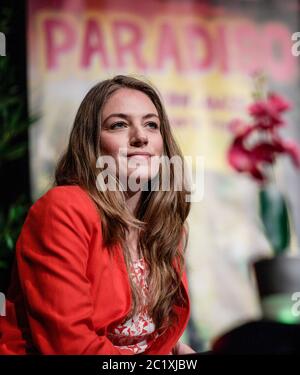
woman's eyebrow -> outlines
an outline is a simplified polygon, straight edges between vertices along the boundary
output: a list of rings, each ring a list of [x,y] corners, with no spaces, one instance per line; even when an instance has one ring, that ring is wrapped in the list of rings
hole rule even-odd
[[[132,116],[127,114],[121,113],[112,113],[114,114],[110,114],[103,122],[104,123],[108,120],[113,117],[123,118],[124,119],[128,119],[132,117]],[[149,113],[143,116],[142,117],[143,121],[144,119],[148,119],[154,117],[155,117],[159,119],[159,116],[157,114],[153,113]]]

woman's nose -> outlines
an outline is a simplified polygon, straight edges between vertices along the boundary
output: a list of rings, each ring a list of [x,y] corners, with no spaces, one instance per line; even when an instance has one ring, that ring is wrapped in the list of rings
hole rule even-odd
[[[132,131],[130,139],[130,145],[143,145],[148,143],[148,138],[144,131],[141,129],[136,129]]]

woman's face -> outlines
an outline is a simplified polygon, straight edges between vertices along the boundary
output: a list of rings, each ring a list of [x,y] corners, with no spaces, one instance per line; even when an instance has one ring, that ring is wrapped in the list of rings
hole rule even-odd
[[[157,160],[163,153],[163,141],[160,129],[160,119],[156,107],[148,96],[142,92],[137,90],[125,88],[120,88],[109,98],[103,107],[101,121],[100,146],[102,156],[107,155],[112,156],[116,163],[116,169],[119,173],[120,180],[125,177],[128,185],[128,179],[136,181],[145,182],[156,175],[158,171],[158,165]]]

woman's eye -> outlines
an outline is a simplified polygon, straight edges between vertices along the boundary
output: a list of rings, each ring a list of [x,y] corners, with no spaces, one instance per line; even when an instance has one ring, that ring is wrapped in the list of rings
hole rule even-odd
[[[154,122],[150,122],[146,124],[146,125],[150,127],[150,128],[157,129],[159,128],[158,124]]]
[[[110,129],[122,128],[122,127],[126,126],[126,123],[122,122],[118,122],[113,124],[110,126]]]

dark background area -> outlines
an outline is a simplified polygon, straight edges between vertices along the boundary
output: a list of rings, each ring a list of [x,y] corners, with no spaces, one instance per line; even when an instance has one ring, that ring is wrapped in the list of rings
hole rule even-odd
[[[15,108],[20,111],[19,123],[28,123],[27,96],[26,59],[26,2],[14,0],[2,0],[0,10],[0,20],[2,25],[4,20],[7,25],[6,30],[0,30],[5,33],[6,41],[6,56],[0,59],[6,59],[6,67],[1,66],[0,73],[1,91],[0,104],[7,97],[13,96],[18,98],[21,108]],[[26,208],[21,207],[24,213],[15,215],[15,218],[8,230],[4,228],[10,211],[21,196],[27,207],[30,203],[30,186],[29,163],[28,130],[26,129],[12,139],[11,149],[23,143],[28,144],[25,152],[19,157],[14,160],[1,160],[0,169],[1,193],[1,215],[2,219],[1,228],[1,237],[8,231],[12,233],[11,238],[15,240],[15,235],[19,229],[22,222],[24,221]],[[13,250],[10,254],[3,244],[5,240],[1,238],[0,259],[6,263],[6,267],[2,266],[0,269],[0,291],[6,291],[9,281],[11,265],[13,261]],[[3,118],[1,118],[1,138],[3,139],[5,132],[5,128]]]
[[[11,19],[9,23],[9,30],[6,34],[6,57],[0,58],[8,58],[14,73],[15,79],[15,89],[21,99],[24,103],[24,107],[22,115],[25,122],[28,118],[27,105],[26,59],[26,6],[25,1],[9,0],[5,0],[1,2],[1,14],[5,8],[11,11]],[[29,165],[29,151],[28,149],[22,158],[5,164],[1,170],[0,178],[2,183],[1,206],[7,208],[9,207],[10,203],[14,202],[21,193],[25,194],[30,198]],[[28,142],[28,133],[25,131],[15,139],[15,142],[25,141]],[[2,81],[6,77],[0,77]]]

